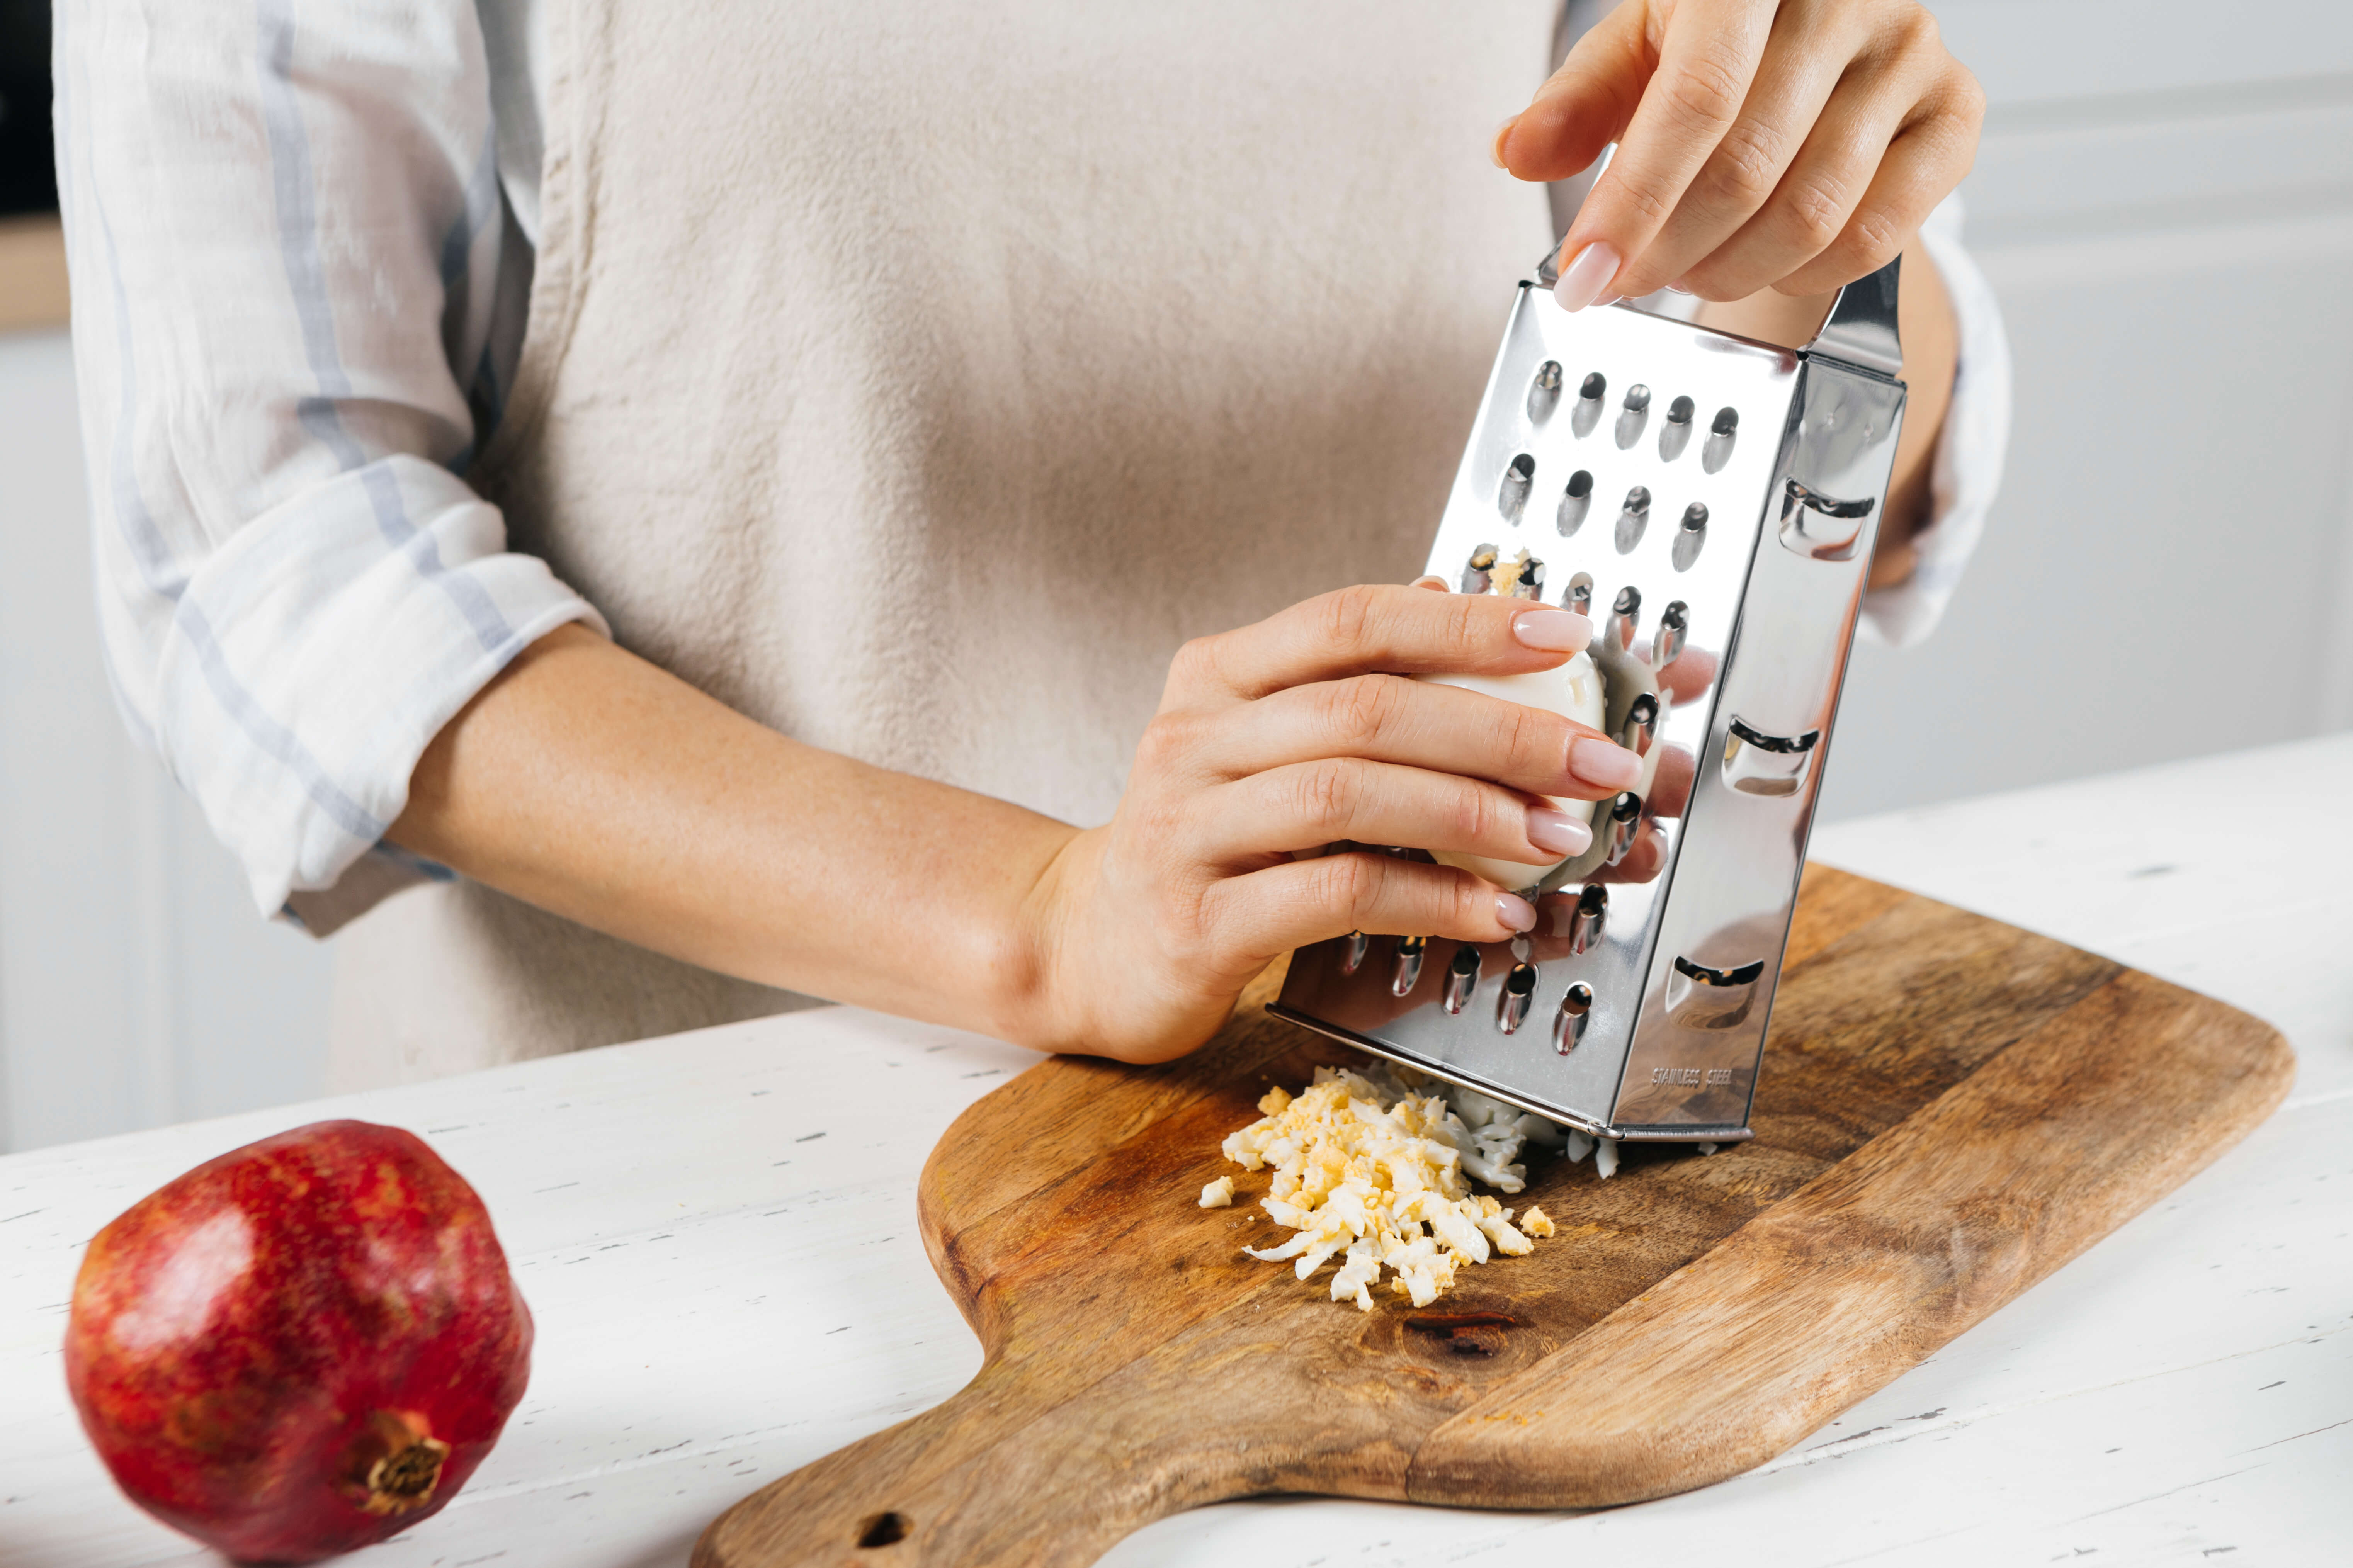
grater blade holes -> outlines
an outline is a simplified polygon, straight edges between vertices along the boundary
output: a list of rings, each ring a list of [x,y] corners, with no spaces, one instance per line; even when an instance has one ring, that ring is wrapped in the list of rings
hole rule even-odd
[[[1533,484],[1536,461],[1531,454],[1521,452],[1511,460],[1499,484],[1497,501],[1499,512],[1508,522],[1516,527],[1521,521]]]
[[[1557,361],[1547,360],[1540,366],[1532,381],[1525,402],[1526,416],[1532,424],[1540,425],[1546,422],[1555,410],[1560,398],[1564,379],[1562,368]]]
[[[1481,955],[1477,946],[1466,942],[1459,947],[1448,968],[1441,999],[1445,1011],[1451,1015],[1461,1014],[1476,986],[1481,970]]]
[[[1684,646],[1688,630],[1688,607],[1683,601],[1677,600],[1670,603],[1662,613],[1659,628],[1654,636],[1651,662],[1654,668],[1662,669],[1680,657]]]
[[[1485,594],[1491,590],[1493,572],[1497,559],[1497,547],[1492,543],[1481,543],[1471,552],[1461,577],[1460,591],[1465,594]]]
[[[1524,552],[1517,577],[1511,586],[1511,596],[1524,600],[1542,601],[1546,568],[1544,561]]]
[[[1640,590],[1630,584],[1620,589],[1614,601],[1604,636],[1620,650],[1631,650],[1639,626],[1641,598]]]
[[[1565,1056],[1572,1052],[1584,1037],[1590,1016],[1594,994],[1589,985],[1578,982],[1569,986],[1564,994],[1556,1019],[1553,1044],[1556,1052]]]
[[[1594,582],[1589,574],[1579,572],[1571,578],[1563,600],[1563,606],[1590,618]]]
[[[1669,407],[1666,422],[1661,430],[1658,447],[1661,460],[1670,463],[1677,460],[1686,448],[1691,439],[1694,425],[1695,405],[1689,395],[1678,395]]]
[[[1497,1027],[1506,1035],[1514,1034],[1525,1021],[1530,1009],[1538,976],[1535,966],[1524,960],[1515,963],[1506,976],[1497,999]]]
[[[1639,485],[1629,489],[1615,528],[1615,546],[1620,554],[1629,553],[1638,546],[1647,527],[1652,497],[1648,488]]]
[[[1589,471],[1579,469],[1571,476],[1556,510],[1556,530],[1563,538],[1574,535],[1582,525],[1589,509],[1594,481]]]
[[[1650,389],[1644,384],[1637,384],[1628,389],[1615,431],[1616,444],[1620,450],[1630,449],[1640,440],[1646,425],[1651,399]]]
[[[1711,425],[1711,433],[1703,448],[1703,468],[1705,472],[1712,475],[1721,470],[1728,461],[1736,444],[1739,419],[1737,410],[1727,405],[1717,412]]]
[[[1589,435],[1598,425],[1607,390],[1607,379],[1597,372],[1588,374],[1581,383],[1578,398],[1571,421],[1573,433],[1580,439]]]
[[[1696,561],[1704,543],[1709,518],[1708,510],[1704,503],[1693,502],[1685,510],[1680,521],[1672,552],[1672,563],[1676,572],[1687,571]]]

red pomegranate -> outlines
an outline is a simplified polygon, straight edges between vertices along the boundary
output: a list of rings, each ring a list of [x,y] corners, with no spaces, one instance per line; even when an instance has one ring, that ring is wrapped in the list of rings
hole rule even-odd
[[[403,1130],[344,1120],[316,1123],[255,1142],[196,1167],[147,1196],[104,1227],[89,1245],[75,1287],[66,1347],[67,1379],[84,1426],[120,1486],[147,1511],[229,1556],[248,1563],[306,1563],[385,1539],[444,1507],[491,1450],[527,1384],[533,1325],[480,1197],[420,1140]]]

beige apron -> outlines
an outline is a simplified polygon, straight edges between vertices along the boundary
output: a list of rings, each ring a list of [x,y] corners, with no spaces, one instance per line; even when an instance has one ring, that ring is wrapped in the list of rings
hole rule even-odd
[[[552,0],[542,236],[522,373],[478,481],[505,510],[514,547],[541,554],[607,616],[620,642],[763,722],[809,742],[1089,824],[1108,818],[1177,645],[1335,586],[1411,576],[1439,512],[1516,280],[1549,240],[1546,195],[1488,164],[1488,138],[1544,77],[1558,0],[1219,0],[1215,2],[712,0],[691,5]],[[340,937],[334,1077],[343,1087],[397,1081],[784,1010],[807,999],[694,970],[463,883],[402,894]]]

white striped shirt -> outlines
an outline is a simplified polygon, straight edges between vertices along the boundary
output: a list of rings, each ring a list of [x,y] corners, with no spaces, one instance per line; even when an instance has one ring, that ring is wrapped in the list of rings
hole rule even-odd
[[[192,795],[246,870],[258,904],[324,933],[417,877],[448,874],[382,843],[426,744],[516,652],[559,624],[602,619],[537,558],[508,551],[501,516],[466,485],[466,468],[494,427],[521,351],[536,226],[540,143],[532,47],[537,0],[58,0],[55,13],[58,157],[103,644],[125,721]],[[1936,507],[1914,583],[1869,600],[1870,621],[1904,641],[1924,634],[1951,594],[1997,483],[2008,422],[2008,354],[1989,293],[1958,246],[1957,211],[1929,238],[1961,314],[1964,369],[1935,477]]]

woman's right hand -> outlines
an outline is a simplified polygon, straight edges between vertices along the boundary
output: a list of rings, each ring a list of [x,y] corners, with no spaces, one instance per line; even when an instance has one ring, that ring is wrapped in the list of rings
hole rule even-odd
[[[1534,926],[1537,914],[1525,900],[1459,869],[1366,851],[1319,852],[1337,841],[1403,845],[1544,864],[1583,851],[1590,830],[1541,797],[1602,798],[1633,782],[1641,761],[1598,731],[1547,711],[1407,677],[1422,673],[1509,675],[1554,668],[1584,648],[1593,631],[1585,616],[1522,600],[1366,586],[1327,594],[1237,631],[1198,640],[1180,650],[1114,820],[1071,837],[1026,899],[1018,953],[1034,1002],[1027,1044],[1138,1061],[1168,1060],[1198,1046],[1225,1021],[1240,989],[1282,952],[1355,931],[1496,942]]]

